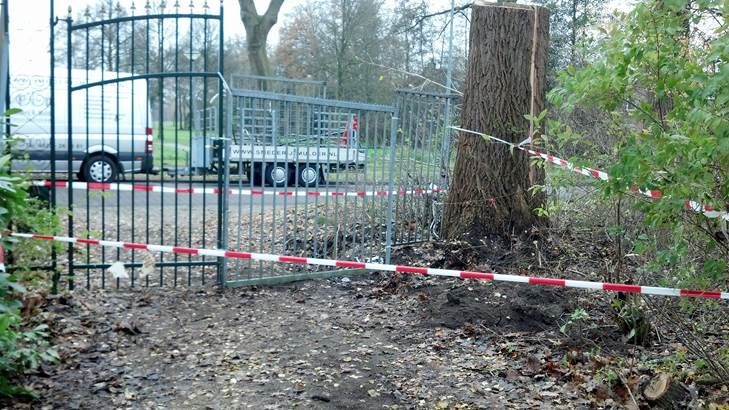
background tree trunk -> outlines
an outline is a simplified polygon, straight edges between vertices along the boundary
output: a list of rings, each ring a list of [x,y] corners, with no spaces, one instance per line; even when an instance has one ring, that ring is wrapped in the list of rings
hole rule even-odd
[[[241,11],[241,17],[246,33],[246,40],[248,56],[250,61],[252,74],[263,76],[271,76],[272,72],[267,53],[267,37],[272,27],[276,24],[279,12],[284,0],[271,0],[267,9],[263,15],[259,15],[257,11],[253,0],[239,0]]]
[[[524,114],[538,115],[543,109],[544,89],[549,31],[549,15],[546,8],[535,6],[493,4],[473,6],[469,51],[469,64],[464,92],[464,104],[461,117],[461,127],[485,133],[518,144],[529,136],[531,126]],[[535,215],[534,209],[544,205],[544,195],[534,195],[528,191],[533,184],[542,183],[544,178],[543,170],[531,169],[527,155],[504,144],[486,141],[478,136],[463,133],[459,136],[456,162],[444,216],[444,234],[447,239],[474,242],[485,236],[506,236],[524,233],[548,221]]]

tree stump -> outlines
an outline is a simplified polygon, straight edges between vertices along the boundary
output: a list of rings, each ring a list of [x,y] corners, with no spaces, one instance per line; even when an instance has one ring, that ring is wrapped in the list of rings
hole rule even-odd
[[[690,393],[687,388],[680,383],[675,381],[666,373],[661,373],[653,377],[643,390],[643,396],[653,407],[665,409],[680,409],[685,408],[685,403],[690,397]]]

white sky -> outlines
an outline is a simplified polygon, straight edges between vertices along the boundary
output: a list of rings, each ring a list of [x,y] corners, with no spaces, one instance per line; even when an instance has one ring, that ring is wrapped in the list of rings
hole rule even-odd
[[[49,63],[48,57],[50,0],[9,0],[10,30],[10,41],[11,67],[21,67],[36,66]],[[240,17],[240,10],[238,0],[222,0],[224,8],[224,20],[226,37],[244,36],[244,30]],[[97,0],[55,0],[55,15],[64,18],[70,5],[73,16],[85,10],[86,6],[95,4]],[[285,0],[278,23],[270,35],[269,44],[276,44],[278,37],[278,30],[282,24],[297,6],[306,2],[305,0]],[[428,0],[432,10],[444,10],[450,6],[450,0]],[[145,0],[120,0],[121,4],[128,8],[135,2],[139,14],[143,9]],[[255,0],[259,13],[263,12],[268,4],[268,0]],[[211,7],[211,13],[216,13],[219,6],[219,0],[209,0],[208,3]],[[189,11],[190,0],[178,0],[180,4],[186,6],[180,8],[181,12]],[[617,7],[622,8],[629,1],[621,0],[611,0]],[[194,5],[201,6],[205,0],[193,0]],[[385,0],[390,5],[396,4],[397,0]],[[174,4],[176,0],[167,0],[167,5]],[[462,4],[463,0],[456,0],[456,4]],[[170,11],[174,10],[168,6]]]

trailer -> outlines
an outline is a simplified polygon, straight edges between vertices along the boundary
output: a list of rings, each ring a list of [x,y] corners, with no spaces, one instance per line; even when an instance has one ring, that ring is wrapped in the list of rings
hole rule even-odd
[[[350,169],[365,169],[366,153],[359,148],[357,115],[351,113],[331,112],[315,112],[307,122],[309,126],[305,133],[289,133],[281,136],[277,131],[280,127],[276,111],[248,108],[238,108],[235,115],[240,119],[239,125],[235,127],[228,157],[231,165],[256,185],[264,185],[276,187],[291,186],[310,187],[325,184],[327,173]],[[210,138],[198,134],[192,138],[191,167],[196,171],[213,169],[214,165]],[[215,126],[214,110],[209,110],[203,123]]]
[[[350,168],[363,169],[366,160],[364,152],[354,148],[340,147],[304,146],[282,146],[245,144],[231,146],[230,155],[230,161],[237,164],[247,177],[257,185],[262,184],[278,187],[283,186],[289,186],[312,187],[326,182],[325,173]]]

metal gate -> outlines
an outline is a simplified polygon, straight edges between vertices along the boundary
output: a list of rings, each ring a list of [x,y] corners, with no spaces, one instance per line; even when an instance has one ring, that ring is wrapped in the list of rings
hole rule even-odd
[[[449,115],[455,96],[406,91],[398,92],[394,107],[248,89],[229,90],[223,76],[223,6],[218,14],[145,9],[143,14],[118,15],[97,21],[75,22],[70,16],[66,19],[64,67],[60,76],[51,75],[51,90],[59,90],[51,104],[55,126],[48,143],[28,141],[30,166],[45,163],[32,157],[35,143],[39,152],[50,149],[51,203],[68,209],[64,215],[67,236],[188,248],[216,248],[285,255],[388,263],[392,246],[427,240],[438,234],[439,208],[451,165]],[[68,263],[67,286],[152,286],[217,283],[233,286],[285,282],[342,273],[317,267],[236,260],[227,267],[224,259],[188,254],[141,253],[134,247],[119,249],[71,246],[53,262]],[[303,86],[323,87],[324,83],[302,82]]]
[[[109,19],[76,22],[69,14],[66,23],[64,50],[66,66],[58,69],[59,75],[50,77],[58,89],[53,102],[56,130],[51,133],[50,152],[52,199],[58,206],[66,207],[67,236],[183,247],[208,247],[227,248],[226,230],[223,226],[227,207],[227,166],[212,166],[218,172],[195,175],[190,171],[194,140],[200,140],[214,164],[227,164],[224,115],[217,115],[216,132],[209,132],[209,126],[193,127],[193,112],[211,108],[223,114],[225,97],[231,98],[223,77],[223,11],[222,2],[218,14],[208,14],[207,5],[203,12],[159,9],[153,11],[148,5],[140,15],[133,7],[126,16],[120,9],[109,10]],[[59,254],[59,261],[68,263],[68,285],[71,289],[80,281],[84,286],[118,284],[124,279],[130,286],[221,282],[226,265],[222,258],[141,253],[133,249],[106,250],[102,248],[69,246],[65,260]],[[215,195],[191,195],[192,187],[217,187]],[[44,145],[31,137],[28,142],[32,162],[34,143]],[[55,190],[57,185],[69,188]],[[73,183],[57,182],[64,179]]]

